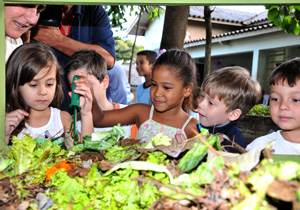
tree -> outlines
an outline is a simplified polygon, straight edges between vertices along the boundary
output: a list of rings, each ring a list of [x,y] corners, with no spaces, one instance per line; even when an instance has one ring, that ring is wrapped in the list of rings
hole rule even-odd
[[[134,5],[105,5],[107,6],[103,6],[107,13],[110,19],[110,21],[112,28],[120,27],[121,31],[122,30],[124,29],[122,25],[123,23],[127,22],[126,16],[125,15],[127,10],[129,9],[130,13],[130,16],[132,13],[136,13],[134,14],[137,15],[137,12]]]
[[[149,15],[149,19],[154,20],[154,17],[160,17],[160,13],[164,11],[159,8],[161,7],[155,7],[150,10],[148,6],[138,6],[138,10],[135,10],[133,5],[129,6],[119,5],[114,5],[116,6],[110,5],[112,6],[106,6],[105,8],[107,13],[110,18],[112,27],[120,27],[121,31],[123,29],[122,24],[123,23],[127,21],[125,17],[125,9],[129,7],[130,9],[130,16],[133,11],[135,11],[135,15],[139,15],[136,33],[134,42],[132,46],[131,52],[131,56],[129,68],[129,75],[128,79],[130,85],[131,82],[131,71],[132,65],[134,58],[135,46],[140,19],[143,12],[147,12]]]
[[[125,63],[129,63],[131,59],[131,58],[133,43],[131,40],[124,40],[118,37],[114,37],[115,41],[116,61],[117,60],[122,60],[124,64]],[[137,45],[136,44],[134,48],[136,52],[139,51],[143,50],[143,46]]]
[[[183,49],[184,40],[186,33],[188,19],[189,13],[189,6],[167,6],[166,9],[165,19],[164,24],[163,33],[161,42],[160,49]]]
[[[155,7],[146,6],[138,5],[140,6],[132,5],[105,5],[107,6],[103,6],[107,13],[110,19],[110,21],[112,28],[116,28],[117,27],[121,29],[121,30],[125,30],[124,29],[122,25],[123,23],[127,22],[126,15],[125,16],[126,11],[129,11],[129,15],[135,14],[133,15],[137,16],[141,13],[145,12],[149,14],[149,18],[152,22],[153,21],[155,17],[160,17],[160,13],[164,12],[163,11],[159,6]]]
[[[295,35],[299,35],[300,29],[300,23],[299,25],[300,17],[300,6],[284,5],[275,5],[271,6],[265,6],[268,10],[268,17],[269,21],[274,23],[274,25],[278,26],[287,33],[294,33]]]
[[[204,9],[205,26],[206,30],[206,38],[205,55],[204,75],[205,74],[204,76],[208,76],[210,74],[211,68],[211,51],[212,33],[212,28],[211,17],[211,13],[213,12],[210,8],[210,6],[205,6]]]

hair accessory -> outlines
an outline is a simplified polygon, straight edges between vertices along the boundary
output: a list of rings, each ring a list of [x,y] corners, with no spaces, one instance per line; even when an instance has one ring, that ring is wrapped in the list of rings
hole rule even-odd
[[[168,50],[165,49],[161,49],[163,50],[160,50],[157,57],[156,56],[156,60],[163,54]]]

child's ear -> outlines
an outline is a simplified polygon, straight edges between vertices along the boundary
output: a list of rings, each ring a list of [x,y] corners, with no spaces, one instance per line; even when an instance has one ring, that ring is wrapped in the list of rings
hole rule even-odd
[[[154,64],[155,63],[151,63],[151,65],[149,62],[149,64],[151,71],[152,71]]]
[[[109,84],[109,77],[110,76],[106,75],[103,80],[102,82],[103,84],[103,86],[106,90],[108,88]]]
[[[184,97],[186,97],[190,96],[191,92],[192,93],[194,85],[192,83],[188,85],[184,88]]]
[[[228,117],[229,115],[229,119],[230,121],[234,121],[238,119],[239,119],[242,113],[242,110],[240,109],[236,109],[232,111],[230,111]]]

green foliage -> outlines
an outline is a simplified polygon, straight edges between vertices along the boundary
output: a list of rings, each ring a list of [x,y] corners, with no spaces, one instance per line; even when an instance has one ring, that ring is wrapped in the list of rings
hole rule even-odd
[[[19,155],[15,161],[24,162],[20,158],[28,158],[21,149],[31,154],[33,161],[26,161],[35,167],[27,167],[19,177],[8,173],[10,183],[7,191],[3,191],[4,198],[9,196],[18,198],[20,202],[29,201],[30,209],[39,209],[34,200],[35,195],[43,190],[45,196],[49,196],[54,203],[48,210],[64,209],[81,210],[105,209],[109,210],[122,209],[138,210],[147,209],[158,209],[156,204],[165,207],[170,204],[174,206],[188,200],[189,207],[194,208],[222,205],[233,210],[249,209],[275,209],[282,206],[281,201],[289,205],[298,205],[300,198],[299,182],[300,172],[300,164],[291,160],[277,162],[270,159],[263,159],[252,171],[242,172],[240,165],[247,162],[234,162],[230,163],[220,155],[203,162],[190,173],[184,173],[179,175],[176,171],[176,162],[170,160],[168,155],[161,151],[147,152],[148,157],[146,161],[140,160],[122,162],[116,165],[107,172],[100,170],[101,161],[97,161],[92,164],[87,175],[83,177],[79,174],[74,177],[65,170],[56,170],[49,183],[45,184],[45,175],[48,168],[63,160],[79,164],[76,168],[77,172],[83,170],[78,155],[72,157],[64,150],[60,150],[57,145],[53,145],[50,141],[37,145],[31,137],[27,136],[21,140],[14,137],[10,153],[11,156]],[[105,138],[111,134],[117,135],[124,133],[120,127],[116,127],[112,131],[96,134],[96,138]],[[272,190],[274,186],[281,187],[282,191],[289,189],[289,197],[296,197],[291,201],[285,201],[286,193],[281,195]],[[209,203],[212,194],[216,194],[218,200]],[[3,181],[1,187],[6,190],[7,180]],[[220,137],[216,134],[210,137],[215,141]],[[4,201],[4,208],[13,203]],[[206,151],[197,151],[193,148],[195,155]],[[194,161],[195,156],[191,156],[187,161]],[[116,152],[121,151],[118,145]],[[207,143],[214,144],[207,139]],[[21,155],[15,153],[20,150]],[[47,152],[47,157],[42,153]]]
[[[59,145],[53,145],[50,139],[38,146],[36,142],[33,138],[27,135],[22,139],[20,139],[14,136],[12,141],[13,145],[10,150],[8,154],[9,159],[14,160],[13,171],[14,175],[18,175],[23,173],[28,170],[32,170],[46,165],[50,163],[54,162],[53,155],[59,155],[59,154],[63,155],[64,151],[60,149]]]
[[[268,17],[269,21],[274,23],[276,26],[280,26],[281,29],[285,31],[285,33],[293,33],[296,35],[298,35],[300,31],[300,27],[299,23],[300,19],[300,6],[284,5],[276,5],[272,6],[267,6],[268,12]]]
[[[120,138],[126,134],[126,131],[119,124],[115,126],[114,126],[112,130],[108,131],[102,131],[98,130],[98,131],[89,135],[84,136],[83,143],[80,143],[74,146],[73,149],[74,152],[79,152],[85,150],[97,150],[95,151],[105,150],[116,144],[116,143]]]
[[[113,147],[108,148],[106,154],[105,152],[105,157],[108,161],[113,162],[118,162],[122,161],[127,157],[133,156],[138,154],[138,153],[134,148],[134,146],[126,146],[124,147],[116,145],[111,146]],[[137,146],[139,145],[134,145]]]
[[[123,63],[129,63],[131,59],[132,51],[133,42],[130,40],[123,40],[117,37],[115,37],[115,46],[116,56],[116,60],[123,60]],[[143,46],[139,45],[135,45],[135,50],[133,51],[137,52],[140,51],[144,49]],[[133,60],[135,63],[135,56],[133,56]]]
[[[126,15],[126,14],[130,16],[134,15],[137,16],[141,13],[145,12],[149,14],[149,18],[152,22],[153,21],[155,17],[160,17],[160,14],[164,11],[159,7],[153,7],[142,5],[138,6],[130,5],[106,5],[108,6],[103,6],[107,13],[109,17],[112,28],[120,28],[120,30],[125,30],[125,28],[123,28],[122,24],[127,22]],[[132,55],[132,50],[133,42],[129,40],[122,40],[118,37],[115,37],[115,39],[116,60],[122,60],[124,64],[125,63],[129,63],[131,59]],[[134,52],[136,52],[140,51],[144,49],[142,46],[139,46],[135,45]],[[135,56],[133,56],[133,62],[135,62]]]
[[[109,17],[112,28],[119,27],[122,29],[123,29],[122,24],[126,22],[127,22],[127,20],[125,16],[127,10],[129,9],[130,13],[130,15],[134,12],[135,15],[138,15],[137,10],[134,9],[135,7],[132,5],[105,5],[107,6],[103,6],[107,13]],[[135,10],[135,12],[133,11]]]
[[[208,148],[202,141],[195,143],[193,148],[186,153],[180,161],[178,165],[179,168],[182,169],[183,172],[188,172],[195,168],[205,156],[206,155],[208,151]],[[212,146],[214,146],[219,149],[220,149],[220,144],[219,140],[219,136],[215,134],[215,135],[209,137],[206,141],[206,142]]]
[[[270,114],[269,106],[264,107],[263,104],[258,104],[254,106],[248,113],[250,115],[256,115],[265,116],[269,116]]]
[[[155,17],[161,18],[160,17],[160,13],[163,13],[163,10],[161,8],[157,7],[152,9],[151,8],[150,14],[149,11],[150,10],[146,11],[148,14],[149,12],[149,18],[152,22],[153,21]]]
[[[110,5],[106,6],[103,6],[107,13],[109,17],[111,25],[113,28],[118,27],[122,30],[124,29],[122,25],[122,24],[127,22],[127,20],[125,16],[127,10],[128,11],[130,16],[133,14],[133,15],[138,16],[141,11],[141,13],[145,12],[149,14],[149,18],[152,22],[153,21],[155,17],[160,17],[160,13],[164,12],[161,8],[157,7],[151,8],[148,6],[143,5],[138,6],[130,5]]]

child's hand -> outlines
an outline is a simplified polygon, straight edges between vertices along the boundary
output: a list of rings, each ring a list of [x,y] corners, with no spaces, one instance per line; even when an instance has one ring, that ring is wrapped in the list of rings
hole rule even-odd
[[[25,117],[29,116],[29,112],[28,114],[26,111],[19,109],[16,110],[8,113],[6,113],[5,121],[6,119],[5,128],[5,136],[6,144],[10,143],[9,142],[9,138],[11,134],[16,128],[20,123],[20,122],[24,120]]]
[[[80,103],[81,109],[80,111],[83,116],[90,114],[92,109],[93,96],[92,92],[93,93],[92,87],[89,82],[86,74],[79,73],[75,75],[77,75],[81,77],[81,78],[74,81],[75,85],[76,83],[76,88],[74,91],[74,92],[79,94],[80,96]]]
[[[80,95],[80,101],[81,111],[80,109],[81,117],[81,125],[82,123],[81,131],[81,135],[80,139],[78,139],[79,142],[83,142],[82,141],[83,136],[92,134],[94,130],[93,121],[92,111],[93,95],[93,91],[92,87],[89,82],[86,74],[79,73],[75,75],[81,76],[80,77],[80,79],[75,80],[74,83],[76,84],[76,88],[73,93],[76,93]]]
[[[176,144],[181,143],[185,140],[186,140],[186,137],[181,133],[179,134],[175,134],[175,138],[172,139],[172,143],[178,143]]]

